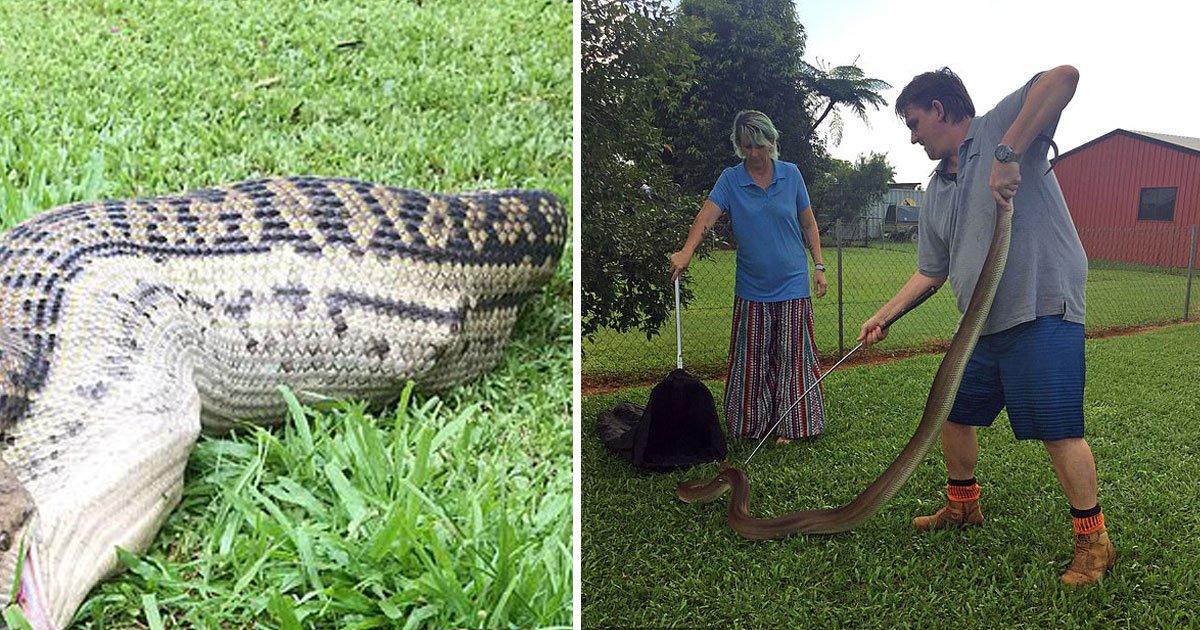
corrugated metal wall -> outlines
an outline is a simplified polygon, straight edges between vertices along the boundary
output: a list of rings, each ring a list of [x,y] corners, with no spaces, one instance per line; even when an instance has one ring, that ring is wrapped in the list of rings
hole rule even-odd
[[[865,210],[863,216],[873,219],[881,220],[885,217],[886,208],[891,204],[902,205],[900,204],[922,206],[924,203],[925,192],[909,189],[903,189],[889,188],[882,199]]]
[[[1123,132],[1116,133],[1065,157],[1057,163],[1054,169],[1088,257],[1169,267],[1185,267],[1191,238],[1191,226],[1200,222],[1200,156],[1186,150],[1173,148]],[[1139,221],[1137,217],[1141,190],[1145,187],[1177,187],[1173,221]]]

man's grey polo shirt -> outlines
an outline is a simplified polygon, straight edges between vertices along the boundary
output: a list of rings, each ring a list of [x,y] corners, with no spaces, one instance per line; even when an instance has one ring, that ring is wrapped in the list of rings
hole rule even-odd
[[[1087,259],[1055,176],[1047,160],[1049,143],[1041,138],[1033,142],[1020,162],[1021,183],[1013,201],[1014,211],[1011,242],[1007,264],[982,335],[998,332],[1045,315],[1063,314],[1067,321],[1084,323]],[[1017,91],[1004,98],[992,111],[973,119],[959,151],[959,170],[954,180],[940,173],[946,164],[940,164],[929,183],[919,222],[918,269],[924,276],[948,277],[960,311],[964,313],[983,265],[995,227],[996,209],[989,185],[994,150],[1018,114],[1035,77]],[[1058,123],[1057,117],[1039,132],[1051,139]]]

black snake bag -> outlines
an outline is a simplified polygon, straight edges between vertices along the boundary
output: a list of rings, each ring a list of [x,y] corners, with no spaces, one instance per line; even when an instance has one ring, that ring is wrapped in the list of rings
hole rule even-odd
[[[615,408],[598,414],[597,426],[606,447],[641,469],[663,472],[724,459],[727,452],[726,438],[721,428],[712,394],[702,382],[681,369],[675,369],[653,389],[645,408],[626,402],[619,403]]]

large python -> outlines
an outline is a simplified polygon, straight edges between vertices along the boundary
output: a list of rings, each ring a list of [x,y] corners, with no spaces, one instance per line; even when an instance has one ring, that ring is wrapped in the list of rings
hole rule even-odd
[[[712,502],[732,487],[728,511],[728,522],[732,529],[745,538],[754,539],[777,538],[795,533],[818,534],[833,534],[851,530],[870,518],[902,487],[937,437],[951,409],[966,366],[982,330],[1006,264],[1011,235],[1012,208],[997,207],[992,239],[978,279],[958,329],[936,373],[921,419],[913,436],[888,468],[860,494],[848,504],[835,508],[798,511],[770,519],[756,519],[749,513],[750,485],[744,472],[721,461],[722,470],[714,479],[685,481],[677,486],[676,495],[685,502]]]
[[[240,420],[268,423],[280,419],[286,407],[277,386],[291,386],[304,402],[329,397],[384,401],[396,395],[408,379],[431,391],[475,377],[497,364],[523,302],[554,274],[566,240],[567,217],[551,193],[515,190],[454,195],[430,194],[348,179],[297,177],[255,180],[157,198],[76,203],[45,212],[9,230],[0,241],[0,608],[9,604],[11,592],[34,627],[63,627],[95,583],[118,567],[116,547],[142,552],[180,498],[185,462],[202,429],[221,430]]]

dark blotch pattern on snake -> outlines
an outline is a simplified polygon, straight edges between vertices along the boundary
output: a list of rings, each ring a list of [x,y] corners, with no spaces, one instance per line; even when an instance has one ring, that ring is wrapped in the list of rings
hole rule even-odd
[[[184,466],[201,429],[221,430],[240,420],[274,422],[286,409],[277,387],[287,385],[306,402],[328,397],[385,401],[396,396],[409,379],[432,391],[473,378],[498,363],[523,303],[555,273],[567,236],[567,216],[551,193],[515,190],[447,195],[426,193],[349,179],[291,177],[254,180],[164,197],[77,203],[50,210],[11,229],[0,240],[0,605],[7,604],[22,541],[26,551],[18,598],[35,625],[63,626],[96,582],[118,566],[114,547],[143,551],[180,497]]]

